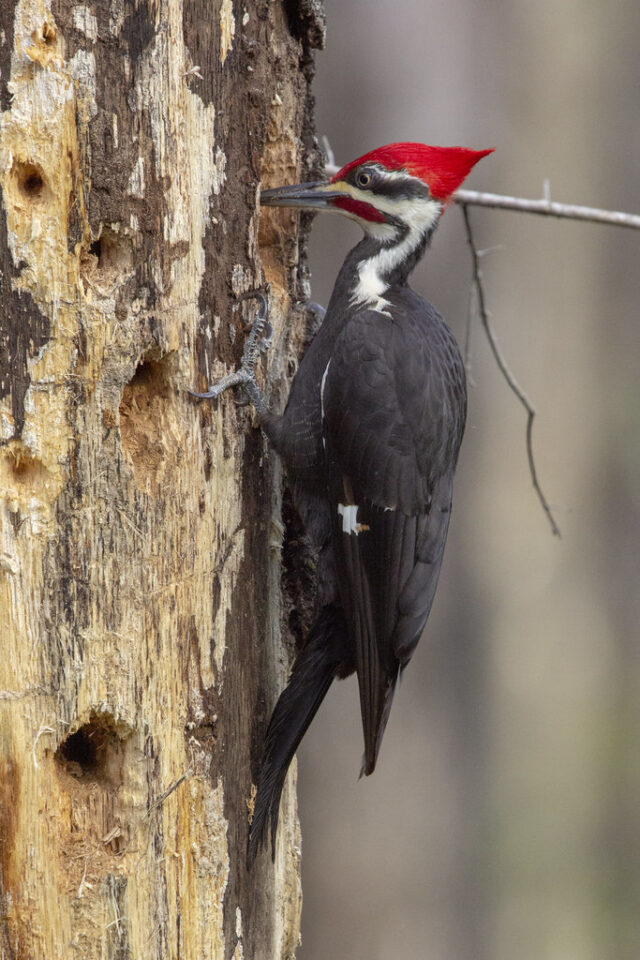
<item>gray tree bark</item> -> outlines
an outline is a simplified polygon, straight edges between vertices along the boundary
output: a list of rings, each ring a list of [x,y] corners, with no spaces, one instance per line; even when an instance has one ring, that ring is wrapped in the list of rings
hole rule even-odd
[[[276,864],[264,856],[249,875],[244,860],[257,752],[267,716],[288,665],[281,632],[289,600],[282,588],[281,474],[248,412],[226,396],[217,405],[193,403],[184,388],[204,385],[238,364],[251,303],[237,304],[239,293],[271,283],[275,337],[265,367],[271,391],[285,385],[302,339],[284,318],[302,279],[294,218],[273,215],[258,238],[258,183],[299,177],[313,146],[310,103],[311,47],[322,42],[323,24],[315,4],[212,0],[4,0],[0,9],[0,528],[0,894],[0,956],[5,960],[292,957],[299,939],[299,844],[293,772],[284,795]]]

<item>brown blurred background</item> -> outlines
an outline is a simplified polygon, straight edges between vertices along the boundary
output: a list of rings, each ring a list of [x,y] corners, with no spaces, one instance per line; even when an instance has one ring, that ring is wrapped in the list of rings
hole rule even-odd
[[[502,348],[538,411],[534,439],[540,477],[562,528],[563,540],[554,540],[530,485],[524,443],[524,413],[499,376],[477,322],[473,334],[473,383],[445,566],[429,626],[397,694],[376,776],[357,782],[362,746],[355,681],[335,684],[299,753],[305,903],[299,960],[599,960],[640,958],[640,357],[640,233],[476,208],[471,215],[480,248],[500,246],[483,259],[487,298]],[[339,163],[394,139],[497,148],[476,168],[467,186],[527,197],[541,196],[543,178],[549,178],[554,199],[640,213],[640,3],[613,0],[525,3],[506,0],[327,0],[328,45],[317,61],[317,126],[329,137]],[[469,297],[470,265],[460,210],[450,209],[412,283],[441,309],[462,341]],[[359,238],[356,226],[335,218],[317,218],[311,248],[314,298],[326,303],[344,252]]]

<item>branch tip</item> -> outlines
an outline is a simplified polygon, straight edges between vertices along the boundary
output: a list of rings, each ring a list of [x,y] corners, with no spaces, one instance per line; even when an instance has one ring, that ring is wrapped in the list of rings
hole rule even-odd
[[[550,525],[554,536],[561,537],[561,531],[554,518],[553,513],[539,482],[533,449],[532,432],[536,411],[508,366],[499,348],[490,320],[490,314],[486,306],[478,250],[475,246],[467,204],[462,202],[461,207],[465,225],[466,235],[471,254],[473,271],[472,285],[475,289],[479,316],[492,353],[499,369],[508,386],[527,412],[526,435],[526,447],[529,470],[533,487]],[[465,347],[465,367],[469,368],[469,353],[471,308],[469,314]]]

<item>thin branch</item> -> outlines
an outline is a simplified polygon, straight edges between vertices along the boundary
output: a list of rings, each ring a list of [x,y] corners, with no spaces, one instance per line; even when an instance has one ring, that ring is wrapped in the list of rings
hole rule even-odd
[[[570,204],[554,202],[549,199],[547,187],[547,196],[538,200],[534,200],[463,189],[458,190],[452,198],[464,208],[468,205],[472,205],[511,210],[553,217],[602,223],[640,230],[640,215]]]
[[[467,238],[471,253],[473,268],[473,281],[475,285],[480,319],[496,362],[509,387],[527,412],[526,441],[527,454],[532,484],[550,524],[554,535],[560,537],[561,533],[547,500],[539,483],[533,451],[532,438],[533,422],[536,414],[535,410],[509,368],[499,349],[490,321],[490,317],[486,305],[480,267],[480,258],[474,243],[469,214],[466,203],[461,203]]]
[[[473,283],[469,289],[467,314],[464,343],[463,360],[467,378],[471,385],[476,386],[472,379],[471,367],[472,347],[472,339],[474,304],[474,292],[475,286]]]

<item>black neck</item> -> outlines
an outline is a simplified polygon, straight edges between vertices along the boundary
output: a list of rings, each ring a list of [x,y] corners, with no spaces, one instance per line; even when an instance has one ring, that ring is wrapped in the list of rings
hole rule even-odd
[[[349,306],[351,299],[359,281],[359,270],[362,263],[374,259],[384,250],[390,251],[402,244],[409,230],[403,226],[402,231],[391,243],[367,234],[347,255],[337,278],[327,310],[327,316],[343,315]],[[435,225],[424,233],[416,245],[405,258],[386,273],[381,273],[381,278],[390,288],[408,285],[408,277],[424,254],[435,229]]]

